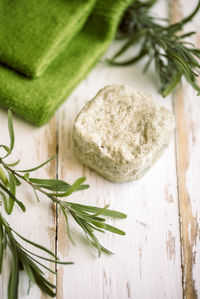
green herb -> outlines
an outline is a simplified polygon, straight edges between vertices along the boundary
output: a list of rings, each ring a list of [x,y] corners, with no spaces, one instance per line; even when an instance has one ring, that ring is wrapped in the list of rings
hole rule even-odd
[[[0,212],[0,275],[2,272],[2,268],[4,256],[4,252],[8,246],[12,255],[12,262],[10,275],[8,287],[8,298],[11,299],[18,298],[19,271],[24,270],[28,276],[30,281],[31,282],[38,285],[42,291],[53,297],[55,293],[52,289],[56,289],[56,286],[48,281],[45,277],[43,271],[37,266],[39,265],[43,267],[50,272],[56,274],[54,271],[47,267],[37,260],[34,257],[58,264],[73,264],[70,262],[61,262],[55,254],[44,247],[28,240],[23,237],[12,229]],[[16,234],[19,238],[35,247],[39,248],[40,250],[45,252],[52,257],[52,259],[38,255],[28,250],[24,247],[15,239],[14,234]]]
[[[26,210],[25,206],[17,197],[17,188],[23,180],[31,187],[38,202],[39,198],[38,194],[41,193],[58,206],[63,214],[66,221],[66,230],[68,237],[74,245],[69,226],[68,215],[70,214],[75,221],[81,228],[84,232],[90,243],[94,247],[98,250],[99,257],[102,251],[108,254],[112,253],[100,244],[94,232],[95,231],[103,232],[108,231],[121,235],[125,234],[123,231],[106,223],[104,216],[119,218],[126,218],[125,214],[113,210],[109,210],[107,205],[103,208],[73,203],[62,199],[77,191],[86,189],[90,186],[84,184],[86,178],[79,178],[71,185],[62,180],[46,179],[40,179],[30,176],[31,173],[49,163],[54,157],[50,159],[38,166],[27,170],[17,170],[13,168],[20,162],[18,161],[10,164],[6,162],[7,157],[12,153],[14,146],[15,138],[11,111],[9,109],[8,114],[8,124],[10,139],[10,146],[0,145],[0,146],[6,153],[0,159],[0,197],[2,200],[1,205],[9,216],[12,212],[16,203],[24,213]],[[61,262],[55,254],[46,248],[31,241],[18,234],[8,223],[0,211],[0,273],[1,275],[4,258],[4,252],[8,247],[12,255],[12,262],[8,287],[8,299],[18,299],[19,270],[24,270],[27,274],[31,283],[35,283],[44,292],[52,297],[56,295],[55,290],[56,286],[48,281],[41,270],[40,266],[55,274],[57,273],[38,261],[38,258],[58,264],[71,264],[71,262]],[[20,239],[45,252],[53,258],[49,258],[38,255],[22,246],[19,241]],[[19,238],[16,240],[15,235]]]
[[[200,93],[200,88],[196,82],[196,78],[199,74],[200,66],[199,62],[200,54],[200,49],[196,49],[194,45],[185,41],[185,38],[195,34],[195,32],[190,32],[183,34],[178,34],[183,28],[186,23],[190,22],[200,9],[200,0],[194,11],[190,15],[179,22],[169,25],[162,25],[162,21],[166,22],[168,20],[156,19],[150,15],[149,10],[156,1],[155,0],[144,2],[137,0],[127,10],[123,18],[119,27],[118,38],[127,40],[122,47],[112,58],[108,60],[109,64],[119,66],[124,66],[133,64],[145,57],[149,57],[144,69],[145,73],[148,69],[150,65],[154,60],[156,71],[159,77],[161,86],[160,91],[164,97],[171,93],[184,76],[194,89]],[[139,45],[140,49],[137,55],[125,61],[120,61],[117,59],[133,45]]]

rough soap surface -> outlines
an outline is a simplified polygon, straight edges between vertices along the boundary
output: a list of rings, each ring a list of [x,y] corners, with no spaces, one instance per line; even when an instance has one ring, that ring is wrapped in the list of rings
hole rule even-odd
[[[150,96],[126,86],[110,85],[99,91],[95,98],[88,102],[77,117],[74,125],[73,136],[75,152],[80,160],[87,166],[95,170],[100,174],[111,181],[116,182],[122,182],[131,181],[140,178],[153,164],[158,158],[168,143],[175,124],[174,117],[170,111],[154,102]]]

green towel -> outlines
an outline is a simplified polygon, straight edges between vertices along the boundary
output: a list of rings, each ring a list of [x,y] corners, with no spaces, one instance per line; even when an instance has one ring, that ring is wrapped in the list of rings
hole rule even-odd
[[[20,75],[14,71],[0,65],[0,104],[6,107],[10,107],[17,113],[29,121],[39,126],[47,122],[58,107],[66,98],[76,86],[86,75],[97,62],[114,38],[118,24],[125,10],[134,0],[99,0],[82,31],[76,36],[68,46],[53,62],[47,69],[45,73],[41,77],[33,79],[28,79]]]
[[[57,56],[64,50],[69,42],[81,29],[92,9],[96,1],[97,0],[72,0],[74,1],[61,0],[0,0],[0,61],[12,68],[24,74],[29,77],[36,77],[41,75],[52,61]]]

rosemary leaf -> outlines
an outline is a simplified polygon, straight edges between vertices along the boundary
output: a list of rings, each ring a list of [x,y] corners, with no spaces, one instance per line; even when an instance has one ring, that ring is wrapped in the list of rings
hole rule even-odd
[[[4,190],[9,196],[10,197],[17,203],[23,212],[27,211],[26,210],[26,209],[23,203],[17,199],[15,195],[8,189],[7,188],[7,187],[0,183],[0,188]]]
[[[68,205],[72,207],[79,208],[82,210],[94,213],[97,213],[101,211],[103,209],[93,206],[91,206],[79,204],[67,202]],[[116,211],[108,209],[104,209],[101,214],[101,215],[110,216],[108,217],[122,218],[126,218],[127,216],[123,213]]]
[[[35,167],[30,169],[24,170],[16,170],[16,172],[27,172],[25,173],[29,172],[33,172],[41,168],[56,158],[56,156],[53,156],[53,157],[44,162],[38,166]]]
[[[197,85],[196,80],[200,72],[200,66],[199,62],[200,56],[200,49],[196,49],[194,45],[185,41],[186,38],[196,33],[193,31],[182,34],[178,34],[183,30],[184,25],[191,21],[199,11],[200,7],[200,0],[198,0],[197,6],[189,16],[181,20],[180,22],[168,25],[166,24],[162,25],[161,21],[167,22],[167,20],[152,17],[149,11],[151,7],[156,1],[150,1],[144,2],[140,0],[136,0],[126,11],[119,27],[117,38],[121,40],[124,39],[126,40],[119,51],[116,52],[113,57],[107,60],[110,65],[117,66],[127,66],[136,63],[145,57],[147,58],[147,62],[144,68],[145,73],[148,69],[150,65],[154,60],[156,72],[160,81],[160,92],[164,98],[165,97],[172,92],[184,76],[187,81],[200,95],[200,87]],[[137,43],[140,48],[138,54],[124,61],[119,58],[131,47]]]
[[[12,113],[10,109],[8,111],[8,125],[10,140],[10,153],[11,153],[14,147],[15,139],[14,128],[13,126]]]
[[[15,138],[11,110],[8,111],[8,123],[10,139],[10,148],[6,145],[0,145],[7,153],[4,157],[0,158],[0,197],[2,200],[4,209],[9,215],[12,214],[15,202],[25,212],[25,206],[17,197],[17,188],[23,182],[29,185],[33,190],[37,200],[39,203],[39,193],[45,195],[47,199],[57,204],[64,216],[66,224],[66,231],[69,239],[74,245],[69,225],[68,215],[71,215],[84,232],[91,245],[97,249],[99,257],[102,251],[109,255],[113,253],[100,244],[94,232],[97,231],[103,233],[107,231],[121,235],[126,233],[106,223],[106,220],[100,216],[106,216],[120,218],[125,218],[126,215],[117,211],[109,210],[107,205],[102,208],[73,203],[58,199],[61,197],[67,197],[74,192],[86,189],[90,186],[84,183],[86,179],[83,177],[78,179],[71,185],[65,181],[59,180],[35,178],[30,177],[30,173],[44,166],[55,158],[54,157],[35,167],[25,170],[16,170],[12,168],[20,162],[18,162],[7,164],[4,159],[11,154],[14,147]],[[57,287],[46,279],[41,267],[54,274],[57,273],[38,260],[38,259],[64,265],[73,263],[71,262],[63,262],[59,260],[55,253],[45,247],[26,238],[14,230],[8,223],[0,212],[0,275],[2,270],[5,250],[10,250],[12,257],[12,261],[8,287],[8,299],[18,299],[19,271],[24,270],[29,278],[29,289],[31,283],[36,284],[43,292],[52,297],[56,296],[54,289]],[[27,249],[20,244],[20,239],[43,252],[47,254],[47,257]],[[14,238],[17,236],[19,241]]]

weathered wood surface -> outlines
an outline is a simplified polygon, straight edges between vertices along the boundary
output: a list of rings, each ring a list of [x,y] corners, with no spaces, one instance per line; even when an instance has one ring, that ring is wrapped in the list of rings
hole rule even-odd
[[[44,245],[51,249],[53,251],[55,251],[55,214],[51,204],[46,198],[42,197],[40,203],[37,202],[32,191],[28,186],[24,185],[19,189],[18,197],[25,203],[27,211],[23,214],[16,206],[12,215],[7,217],[8,222],[19,232],[28,238],[34,241]],[[14,158],[21,159],[20,168],[23,169],[35,166],[44,161],[50,157],[55,155],[56,147],[56,143],[55,116],[48,125],[40,129],[35,128],[29,124],[24,125],[24,122],[15,117],[14,119],[16,136],[16,141]],[[28,282],[27,278],[23,273],[20,280],[20,287],[19,298],[45,298],[38,288],[34,286],[31,291],[30,296],[27,296]],[[0,115],[1,123],[1,128],[0,143],[9,144],[9,140],[7,128],[7,113],[2,110]],[[3,270],[3,274],[1,278],[0,291],[0,298],[6,298],[7,288],[7,282],[9,274],[9,263],[11,262],[8,257],[7,265]],[[52,178],[55,176],[55,162],[53,162],[42,169],[37,171],[35,175],[43,177]],[[54,276],[49,278],[53,281],[55,280]]]
[[[192,89],[184,81],[180,88],[171,96],[166,99],[162,99],[157,92],[156,78],[153,71],[144,76],[142,73],[143,63],[125,68],[111,68],[101,62],[76,89],[49,124],[39,129],[27,124],[14,116],[16,139],[15,157],[22,159],[21,167],[27,168],[38,164],[57,153],[59,159],[37,172],[37,176],[50,178],[57,177],[71,183],[78,177],[85,175],[90,185],[89,189],[72,195],[71,200],[79,203],[102,206],[108,203],[110,207],[127,213],[128,218],[124,220],[113,220],[109,222],[127,231],[125,237],[110,234],[98,235],[103,244],[114,252],[115,256],[107,256],[103,254],[101,258],[97,258],[96,252],[90,249],[81,232],[70,218],[70,225],[77,246],[72,245],[67,239],[64,220],[60,212],[56,218],[55,208],[46,198],[41,198],[41,202],[37,203],[31,191],[23,185],[19,192],[20,198],[26,203],[27,211],[23,216],[16,207],[12,216],[7,217],[16,230],[35,241],[55,250],[62,259],[75,261],[75,265],[67,266],[58,266],[57,278],[49,278],[57,283],[57,299],[105,299],[121,299],[132,298],[140,299],[169,298],[177,299],[185,297],[191,299],[200,298],[200,236],[199,229],[200,207],[199,197],[200,191],[200,99]],[[100,88],[111,83],[126,84],[150,93],[156,100],[174,112],[176,117],[176,130],[168,148],[159,160],[143,178],[135,182],[123,184],[114,184],[107,181],[81,164],[74,155],[71,136],[73,123],[77,114],[86,102],[93,97]],[[197,1],[171,0],[171,17],[175,20],[188,13],[195,5]],[[28,285],[26,277],[22,275],[20,281],[20,293],[19,298],[46,298],[37,287],[32,287],[29,297],[26,293]],[[6,299],[10,259],[7,257],[2,276],[0,276],[0,299]],[[0,110],[0,143],[8,142],[7,123],[6,111]],[[155,11],[161,15],[166,14],[170,2],[159,1]],[[200,32],[198,16],[191,24],[187,28]],[[113,43],[106,56],[111,55],[116,49],[119,44]],[[200,46],[200,34],[191,40]]]
[[[200,168],[200,122],[199,115],[200,111],[199,98],[196,94],[196,92],[184,82],[181,87],[178,88],[174,96],[174,109],[176,117],[177,129],[176,128],[177,166],[178,190],[179,202],[179,206],[181,245],[182,278],[183,294],[185,298],[200,298],[200,282],[199,278],[200,271],[199,267],[200,255],[200,245],[199,241],[200,233],[200,211],[199,200],[200,186],[199,182]],[[180,1],[172,1],[171,11],[173,21],[177,21],[181,18],[188,15],[188,13],[197,3],[197,1]],[[199,18],[200,14],[199,13],[192,23],[188,24],[185,30],[198,32],[199,33],[189,40],[200,47],[200,25]]]

